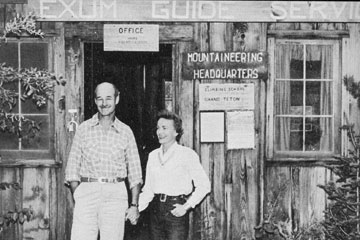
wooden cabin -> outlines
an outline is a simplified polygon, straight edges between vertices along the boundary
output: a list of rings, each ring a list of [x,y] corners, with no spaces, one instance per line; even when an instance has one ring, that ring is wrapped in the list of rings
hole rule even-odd
[[[154,131],[156,113],[164,107],[182,116],[185,133],[180,143],[193,148],[200,156],[201,162],[211,181],[212,191],[192,213],[189,239],[246,240],[255,238],[255,228],[271,217],[286,224],[289,229],[295,230],[322,219],[327,200],[325,192],[317,186],[332,179],[332,173],[322,165],[346,153],[349,146],[345,131],[338,128],[343,124],[352,123],[358,131],[360,125],[357,102],[346,89],[343,79],[351,76],[358,82],[360,78],[360,2],[254,1],[220,1],[74,0],[0,0],[0,29],[4,29],[6,24],[18,14],[36,13],[39,26],[47,35],[44,39],[24,37],[10,38],[0,45],[0,61],[16,67],[43,67],[66,79],[66,86],[57,86],[47,109],[40,112],[20,101],[17,113],[27,115],[44,122],[41,137],[35,145],[20,144],[17,137],[0,131],[0,182],[18,182],[22,188],[19,192],[12,189],[0,192],[0,213],[30,207],[34,210],[34,219],[21,225],[12,223],[0,233],[0,240],[24,239],[49,240],[69,240],[72,220],[73,201],[70,192],[64,185],[64,172],[68,154],[76,128],[71,122],[81,123],[97,111],[94,105],[94,86],[101,81],[111,81],[119,87],[121,96],[117,111],[118,118],[130,126],[135,134],[144,172],[148,153],[158,145]]]

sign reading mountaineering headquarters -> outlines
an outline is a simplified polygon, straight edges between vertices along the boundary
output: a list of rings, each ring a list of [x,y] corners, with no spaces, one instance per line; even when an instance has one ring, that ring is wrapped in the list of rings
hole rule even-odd
[[[245,51],[243,52],[195,52],[183,53],[182,79],[187,80],[193,80],[197,79],[201,80],[228,79],[232,80],[259,79],[267,80],[267,53],[259,51]]]
[[[34,12],[42,21],[142,21],[165,22],[167,21],[184,22],[274,22],[360,22],[360,2],[334,1],[210,1],[188,0],[28,0],[28,11]]]

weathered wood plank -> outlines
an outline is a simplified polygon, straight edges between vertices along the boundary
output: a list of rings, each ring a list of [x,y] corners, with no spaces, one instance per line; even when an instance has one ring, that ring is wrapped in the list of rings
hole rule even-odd
[[[248,194],[253,191],[248,191],[248,187],[250,187],[248,184],[248,170],[251,167],[246,165],[252,161],[252,156],[245,151],[233,150],[231,156],[229,153],[228,155],[231,159],[233,163],[232,170],[233,179],[232,200],[232,223],[231,227],[232,231],[232,239],[252,239],[253,224],[251,226],[251,221],[249,213],[249,209],[252,204],[249,202],[254,201],[256,206],[256,199],[252,199],[254,197]]]
[[[241,81],[244,82],[253,83],[255,88],[255,93],[254,97],[255,105],[254,113],[255,149],[251,150],[241,149],[232,151],[233,157],[232,167],[233,169],[233,193],[234,197],[233,202],[232,237],[234,239],[244,238],[249,239],[254,237],[254,226],[258,225],[261,218],[259,215],[263,211],[259,209],[263,204],[259,201],[262,199],[261,190],[263,187],[261,184],[260,175],[263,176],[263,164],[262,166],[263,158],[262,144],[264,137],[264,132],[259,131],[264,128],[264,111],[261,110],[265,108],[265,94],[261,95],[265,90],[265,86],[262,90],[259,80],[253,81]],[[232,47],[234,51],[240,51],[265,50],[266,42],[266,25],[255,23],[236,23],[232,34],[233,38],[233,45]],[[238,216],[236,206],[241,206],[242,211]],[[244,177],[236,174],[243,172]],[[240,199],[234,198],[240,193]]]
[[[193,102],[194,104],[193,83],[190,81],[185,81],[180,74],[179,74],[178,83],[178,91],[176,94],[177,98],[174,99],[179,99],[179,107],[178,112],[182,119],[183,123],[184,134],[182,137],[181,142],[186,146],[193,148]],[[178,48],[179,46],[179,53],[189,51],[191,47],[189,43],[179,43]],[[177,68],[181,73],[182,69],[182,56],[178,54],[179,60]]]
[[[265,184],[264,221],[268,221],[270,220],[276,222],[282,221],[285,222],[289,221],[291,218],[291,181],[292,183],[291,174],[291,167],[267,167],[265,174]]]
[[[61,168],[56,171],[52,170],[52,180],[50,193],[52,193],[51,198],[51,203],[55,201],[54,206],[57,206],[56,210],[61,210],[52,212],[52,214],[58,214],[52,219],[51,226],[56,226],[51,228],[51,236],[61,236],[65,239],[70,239],[70,234],[72,219],[72,205],[73,203],[71,194],[64,185],[64,168],[67,162],[68,143],[66,123],[66,95],[64,86],[61,85],[56,87],[55,92],[55,99],[54,103],[55,115],[55,130],[56,140],[55,144],[56,148],[56,161],[61,163]],[[66,79],[65,66],[65,51],[64,28],[64,23],[56,23],[55,29],[59,34],[54,39],[54,71],[57,76],[62,76]],[[53,179],[55,175],[56,179]]]
[[[98,41],[102,41],[104,36],[103,33],[103,22],[80,22],[78,23],[65,23],[65,38],[71,38],[75,36],[87,40]],[[159,27],[159,40],[166,42],[185,41],[189,41],[193,40],[193,26],[190,24],[180,24],[168,25],[161,24]]]
[[[0,163],[0,167],[20,167],[25,168],[44,167],[52,167],[56,168],[61,166],[61,164],[52,159],[31,160],[27,159],[28,160],[20,159],[15,159],[17,160],[5,161],[1,161]]]
[[[201,228],[201,239],[205,240],[208,239],[222,239],[220,238],[216,238],[217,234],[216,222],[219,221],[218,216],[218,208],[214,203],[215,188],[221,187],[222,184],[217,183],[214,178],[214,174],[215,168],[214,170],[213,148],[212,144],[201,144],[201,157],[202,165],[205,171],[209,177],[211,184],[211,192],[209,197],[205,198],[201,206],[202,210],[200,220]],[[214,185],[221,185],[217,187]]]
[[[211,167],[209,174],[209,177],[212,184],[212,189],[210,201],[210,204],[207,205],[208,209],[204,211],[205,216],[208,216],[208,220],[213,222],[209,224],[212,229],[205,230],[205,233],[202,237],[202,239],[211,239],[210,237],[217,239],[226,239],[226,211],[227,211],[225,203],[226,199],[225,194],[225,147],[223,143],[208,144],[201,144],[201,159],[209,159],[209,163]],[[209,34],[209,51],[226,51],[227,43],[227,24],[223,23],[211,23],[208,28]],[[201,81],[204,82],[219,83],[219,81],[213,80],[211,81]]]
[[[32,208],[34,212],[34,215],[32,220],[24,225],[24,230],[23,234],[24,239],[49,240],[50,229],[49,200],[50,173],[49,168],[29,168],[24,170],[23,193],[23,207],[28,208]]]
[[[197,22],[201,21],[214,22],[274,22],[278,21],[287,22],[329,22],[331,19],[336,22],[359,22],[360,18],[355,10],[359,7],[358,2],[338,2],[334,1],[326,2],[311,2],[311,4],[305,1],[189,1],[185,0],[158,2],[159,1],[136,0],[109,1],[111,2],[100,1],[95,4],[91,1],[75,0],[69,5],[59,0],[45,2],[41,2],[37,0],[29,0],[29,9],[37,14],[45,21],[158,21],[162,22],[171,21],[190,21]]]
[[[10,211],[19,211],[22,207],[22,203],[21,198],[22,194],[22,190],[17,190],[10,188],[6,190],[0,190],[0,214],[4,214]],[[7,183],[13,183],[17,182],[21,185],[20,172],[18,168],[0,168],[0,183],[4,182]],[[18,223],[3,226],[4,231],[0,233],[0,240],[17,239],[21,239],[21,227]]]
[[[343,65],[342,68],[342,75],[345,76],[349,76],[351,75],[351,71],[350,67],[352,66],[351,61],[352,60],[350,44],[350,39],[344,39],[342,42],[342,55],[341,57]],[[342,85],[341,94],[341,99],[344,101],[341,101],[342,106],[341,107],[342,111],[341,116],[341,125],[348,124],[350,119],[349,118],[349,113],[350,109],[349,109],[351,105],[349,93],[346,89],[346,85],[345,87],[343,83]],[[349,149],[349,141],[346,129],[342,129],[341,132],[341,155],[343,156],[347,154],[347,150]]]
[[[259,204],[257,218],[257,225],[263,222],[263,218],[264,214],[263,212],[264,208],[264,186],[265,170],[266,148],[266,128],[268,127],[266,124],[266,120],[267,86],[269,79],[265,81],[261,81],[259,84],[259,89],[257,92],[256,100],[258,104],[259,110],[255,114],[255,123],[257,139],[257,153],[258,175],[258,181],[259,192],[258,190],[259,198]],[[260,51],[267,51],[267,23],[261,23],[259,31],[259,47]]]
[[[65,77],[67,82],[64,88],[65,98],[65,121],[61,124],[66,125],[58,127],[63,128],[64,133],[62,141],[64,141],[63,149],[61,155],[63,163],[63,171],[58,173],[60,177],[59,179],[58,186],[59,190],[63,195],[58,194],[58,199],[66,197],[63,202],[59,202],[59,206],[65,207],[66,211],[63,213],[61,221],[66,221],[60,230],[65,234],[66,239],[70,239],[70,231],[72,223],[73,205],[73,199],[68,189],[63,186],[64,180],[64,172],[67,162],[68,154],[70,150],[72,142],[75,132],[69,132],[66,126],[67,122],[70,121],[71,117],[68,111],[70,109],[76,109],[78,114],[76,120],[79,123],[83,121],[84,115],[83,111],[84,107],[83,100],[84,102],[84,92],[82,72],[83,72],[83,58],[84,58],[82,46],[78,38],[72,38],[65,44],[63,37],[62,39],[58,39],[59,43],[64,44],[65,48],[65,52],[60,53],[64,54],[65,62],[64,61],[65,69]],[[60,61],[61,70],[62,72],[62,63]],[[58,60],[62,61],[62,59]]]
[[[202,164],[209,177],[209,158],[204,158],[200,155],[202,154],[200,140],[200,130],[198,126],[200,126],[199,117],[199,103],[197,99],[199,99],[199,88],[200,80],[196,80],[193,82],[194,86],[194,102],[193,106],[194,112],[194,128],[193,132],[194,146],[195,151],[199,153]],[[206,231],[206,224],[203,223],[205,219],[210,220],[206,223],[211,223],[208,211],[210,208],[210,196],[209,196],[201,203],[200,208],[195,209],[194,216],[194,221],[190,235],[190,239],[202,239],[201,237]],[[208,42],[208,23],[198,23],[194,25],[194,45],[195,51],[208,51],[209,47]]]
[[[51,168],[49,173],[50,174],[49,185],[49,207],[50,205],[49,214],[49,227],[50,225],[49,239],[57,239],[56,236],[57,236],[56,231],[58,230],[57,227],[58,219],[59,215],[58,214],[62,211],[58,211],[58,209],[65,209],[63,208],[58,208],[57,206],[58,202],[57,189],[58,189],[57,182],[57,171],[60,171],[59,170]],[[63,236],[65,235],[61,235],[59,236]]]
[[[4,4],[0,4],[0,29],[6,28],[5,27],[5,20],[4,22],[5,18],[5,6]]]
[[[347,61],[344,64],[348,63],[346,67],[348,75],[349,76],[353,76],[356,82],[360,82],[360,68],[358,67],[360,63],[360,60],[357,53],[360,51],[360,41],[359,43],[360,35],[360,25],[358,24],[347,24],[349,25],[350,35],[349,44],[350,44],[349,48],[351,52],[348,55]],[[349,96],[350,103],[349,104],[349,122],[350,124],[354,124],[355,129],[359,130],[360,128],[360,110],[357,105],[357,101],[351,96]]]
[[[299,201],[298,206],[300,221],[298,226],[305,227],[310,225],[310,224],[323,219],[323,211],[325,210],[326,202],[326,196],[324,191],[317,187],[318,184],[324,185],[326,181],[326,169],[322,167],[317,167],[313,168],[301,168],[299,172],[299,189],[299,198],[294,201]]]
[[[335,31],[333,32],[339,31],[343,31],[347,30],[347,24],[345,23],[338,23],[330,21],[328,22],[312,22],[308,23],[306,22],[298,21],[296,22],[288,23],[284,22],[278,23],[269,23],[268,28],[268,30],[285,31],[311,31],[309,30],[315,31],[319,31],[320,33],[323,31]]]
[[[349,31],[347,30],[330,31],[320,30],[303,30],[299,31],[295,30],[280,30],[282,31],[276,30],[271,30],[269,31],[268,32],[268,36],[272,37],[281,38],[287,38],[308,39],[330,38],[334,39],[335,38],[340,39],[344,37],[349,37]]]

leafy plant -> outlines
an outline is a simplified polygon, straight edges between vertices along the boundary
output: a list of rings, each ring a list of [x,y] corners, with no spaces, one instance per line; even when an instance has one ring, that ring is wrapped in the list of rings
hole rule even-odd
[[[12,113],[13,108],[15,107],[19,98],[23,101],[30,98],[38,108],[44,107],[47,103],[48,99],[51,98],[55,84],[65,84],[65,80],[61,77],[57,79],[54,74],[49,72],[46,70],[39,70],[35,68],[17,70],[11,67],[7,67],[5,63],[0,64],[0,131],[13,133],[22,138],[30,138],[35,136],[40,130],[40,125],[41,124],[17,114]],[[19,97],[18,89],[10,87],[12,83],[19,84],[21,85],[21,89],[22,95]]]
[[[323,227],[319,221],[315,220],[305,226],[299,228],[293,229],[289,220],[286,214],[284,214],[282,209],[279,205],[281,199],[284,198],[285,194],[288,190],[288,186],[290,186],[290,183],[285,183],[273,188],[268,196],[268,200],[266,203],[266,209],[267,211],[264,216],[264,221],[259,225],[255,227],[255,240],[260,240],[321,240],[325,239]]]
[[[34,214],[33,210],[30,206],[30,208],[24,208],[20,210],[7,211],[5,214],[0,215],[0,233],[4,230],[4,226],[5,228],[11,224],[19,223],[22,224],[26,221],[30,221],[32,218]],[[15,182],[11,183],[3,182],[1,183],[0,184],[0,190],[4,191],[8,189],[12,188],[15,190],[20,190],[21,188],[19,184],[20,183]]]
[[[356,82],[353,76],[351,76],[345,75],[343,79],[344,85],[345,85],[348,92],[356,99],[357,99],[357,104],[360,109],[360,82]]]
[[[32,13],[30,13],[30,14],[26,16],[22,16],[18,13],[13,19],[6,23],[5,27],[4,36],[5,37],[9,36],[13,36],[18,37],[22,35],[22,33],[25,33],[33,37],[45,38],[45,33],[40,29],[38,29],[36,23],[37,17]]]
[[[351,240],[360,239],[360,170],[359,172],[360,164],[360,136],[356,135],[353,129],[354,125],[346,125],[341,128],[347,130],[348,137],[353,147],[353,150],[349,150],[348,156],[341,157],[337,158],[337,162],[334,164],[325,166],[329,169],[337,176],[336,181],[332,181],[324,185],[319,185],[326,193],[330,203],[325,212],[325,219],[322,224],[324,226],[327,239],[334,240]]]

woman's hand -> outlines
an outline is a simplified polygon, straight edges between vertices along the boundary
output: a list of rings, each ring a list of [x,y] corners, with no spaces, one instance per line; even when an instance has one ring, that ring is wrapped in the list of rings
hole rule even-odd
[[[172,210],[171,211],[172,214],[177,217],[181,217],[185,215],[190,207],[186,202],[184,205],[179,204],[175,204],[172,206],[176,207]]]

